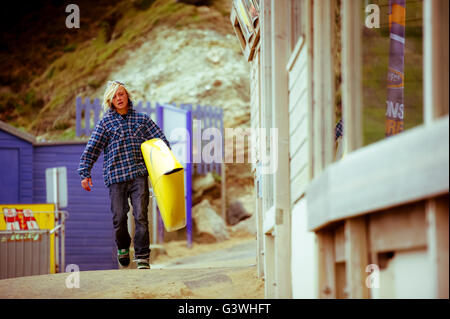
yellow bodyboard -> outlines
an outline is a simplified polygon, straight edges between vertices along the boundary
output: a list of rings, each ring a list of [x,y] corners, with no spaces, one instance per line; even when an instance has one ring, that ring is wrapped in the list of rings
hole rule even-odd
[[[186,227],[185,189],[184,184],[184,169],[168,147],[161,139],[156,138],[147,141],[141,144],[141,149],[156,199],[164,225],[165,229],[170,232]]]

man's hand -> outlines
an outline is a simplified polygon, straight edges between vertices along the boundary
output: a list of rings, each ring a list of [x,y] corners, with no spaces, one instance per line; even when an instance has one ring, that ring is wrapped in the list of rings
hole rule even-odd
[[[86,190],[87,191],[91,191],[90,185],[91,187],[93,186],[91,178],[86,178],[82,180],[81,183],[82,188]]]

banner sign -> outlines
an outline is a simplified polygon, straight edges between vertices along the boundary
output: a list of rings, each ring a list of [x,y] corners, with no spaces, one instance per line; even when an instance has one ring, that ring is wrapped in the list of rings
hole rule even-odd
[[[405,0],[389,0],[389,18],[390,40],[389,62],[387,82],[387,90],[386,129],[385,133],[386,137],[397,134],[403,131],[404,127],[404,59],[405,37],[405,25],[406,7]]]
[[[0,234],[4,231],[10,231],[0,236],[0,243],[16,241],[27,241],[38,242],[41,238],[39,230],[52,230],[55,226],[55,204],[7,204],[9,205],[0,204]],[[50,273],[55,273],[55,234],[50,234]]]

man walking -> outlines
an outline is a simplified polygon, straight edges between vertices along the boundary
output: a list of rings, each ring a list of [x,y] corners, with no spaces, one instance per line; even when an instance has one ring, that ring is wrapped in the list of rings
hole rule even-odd
[[[148,173],[142,155],[140,147],[142,143],[153,138],[161,138],[170,148],[170,144],[159,127],[155,124],[147,114],[137,113],[133,108],[131,96],[124,83],[116,81],[110,81],[104,94],[103,105],[105,112],[103,119],[97,124],[82,154],[78,170],[81,177],[81,187],[87,191],[91,191],[92,183],[90,171],[103,150],[104,153],[103,174],[105,186],[109,188],[109,193],[116,243],[118,250],[118,262],[123,267],[127,267],[130,263],[129,249],[131,242],[127,225],[127,214],[129,210],[128,200],[130,197],[135,221],[134,250],[138,269],[150,269],[149,259],[150,255],[148,221],[148,208],[149,198]]]

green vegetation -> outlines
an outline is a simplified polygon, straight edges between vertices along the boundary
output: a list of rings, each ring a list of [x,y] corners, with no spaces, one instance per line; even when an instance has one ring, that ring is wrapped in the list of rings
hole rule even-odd
[[[214,171],[212,173],[213,179],[214,177],[215,182],[221,182],[222,178],[223,177]]]
[[[165,26],[175,28],[196,28],[213,29],[223,34],[234,34],[228,19],[231,0],[215,0],[206,8],[180,3],[175,0],[101,0],[95,1],[79,0],[81,9],[85,3],[89,3],[89,10],[83,10],[82,29],[67,31],[62,20],[48,21],[48,17],[39,21],[40,16],[59,16],[54,12],[43,14],[37,13],[28,20],[32,24],[28,35],[17,36],[17,43],[10,46],[11,53],[0,52],[0,88],[0,119],[20,127],[25,127],[31,134],[45,134],[48,139],[74,139],[75,97],[81,95],[89,97],[107,81],[110,73],[124,63],[129,53],[145,41],[150,41],[154,27]],[[389,37],[387,9],[388,0],[372,0],[381,7],[381,29],[366,29],[362,20],[363,34],[363,117],[364,145],[384,139],[386,99],[387,93],[386,83],[389,55]],[[405,52],[405,130],[418,125],[423,122],[422,26],[422,1],[407,1],[406,45]],[[336,58],[341,52],[336,49]],[[362,17],[366,16],[362,6]],[[224,41],[223,46],[232,45]],[[338,79],[335,87],[340,88]],[[35,35],[35,30],[42,31]]]
[[[129,52],[151,38],[152,29],[160,26],[214,29],[222,33],[232,33],[233,31],[228,21],[228,15],[223,16],[228,6],[225,0],[216,0],[211,3],[210,10],[203,10],[193,5],[179,3],[175,0],[121,0],[90,2],[86,0],[81,0],[79,5],[84,17],[87,21],[84,28],[68,30],[48,30],[39,34],[40,41],[33,45],[37,48],[34,53],[56,52],[53,57],[43,58],[39,61],[32,59],[30,53],[24,50],[17,50],[12,55],[23,55],[22,59],[30,55],[30,62],[33,67],[38,62],[42,64],[32,72],[24,73],[18,64],[15,68],[23,73],[13,71],[6,74],[0,74],[0,85],[10,85],[10,83],[17,83],[12,91],[0,92],[0,120],[5,120],[16,126],[25,126],[30,133],[37,135],[45,135],[47,139],[74,139],[75,109],[75,97],[79,94],[90,96],[107,81],[109,74],[124,62]],[[35,25],[40,25],[39,14],[36,15]],[[87,3],[89,10],[83,10],[83,3]],[[6,56],[2,63],[13,58]],[[38,46],[42,43],[47,43],[46,47]],[[58,20],[60,24],[64,25],[63,21]]]
[[[71,52],[75,51],[76,47],[76,44],[72,44],[74,43],[70,44],[69,44],[64,47],[63,51],[66,52]]]

